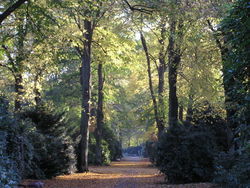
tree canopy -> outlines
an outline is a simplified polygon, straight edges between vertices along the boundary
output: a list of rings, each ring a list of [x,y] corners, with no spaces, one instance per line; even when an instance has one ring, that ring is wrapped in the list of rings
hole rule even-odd
[[[180,181],[212,181],[213,175],[206,175],[217,170],[212,164],[224,160],[219,153],[238,155],[243,158],[249,154],[249,118],[250,108],[249,83],[250,73],[249,60],[250,28],[249,1],[245,0],[192,1],[176,0],[164,0],[160,1],[148,0],[66,0],[62,1],[44,0],[37,1],[33,0],[2,0],[0,5],[0,134],[4,135],[0,143],[0,154],[5,156],[0,159],[0,164],[7,157],[9,163],[18,163],[19,172],[15,167],[8,169],[5,164],[4,171],[15,171],[16,175],[13,180],[18,181],[23,178],[46,178],[75,171],[87,172],[89,163],[101,165],[122,157],[122,148],[139,146],[159,156],[150,156],[152,161],[168,176],[168,169],[171,176],[171,182]],[[192,169],[192,175],[187,177],[172,171],[171,162],[175,155],[169,155],[168,151],[178,151],[191,156],[187,150],[198,151],[196,156],[198,168],[202,169],[204,163],[197,159],[205,152],[211,163],[205,164],[204,171],[197,172],[192,162],[188,161],[185,170]],[[60,151],[65,158],[65,170],[59,165],[63,159],[55,157],[53,150]],[[207,146],[202,148],[192,148],[193,141],[196,147]],[[181,171],[177,163],[172,166]],[[210,138],[214,140],[207,143],[205,138]],[[29,172],[25,171],[24,166],[28,166]],[[241,164],[235,163],[234,169]],[[13,149],[17,154],[10,154]],[[47,159],[50,164],[44,164]],[[178,174],[179,178],[174,177]]]

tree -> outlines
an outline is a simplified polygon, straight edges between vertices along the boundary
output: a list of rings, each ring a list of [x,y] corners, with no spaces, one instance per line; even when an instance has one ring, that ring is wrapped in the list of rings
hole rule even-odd
[[[101,145],[103,128],[104,124],[103,106],[103,86],[104,82],[103,73],[103,66],[102,62],[99,62],[98,65],[98,98],[97,107],[96,124],[96,154],[97,164],[102,164],[102,150]]]
[[[55,23],[54,18],[46,8],[46,5],[39,5],[35,3],[29,3],[15,11],[15,17],[12,19],[8,19],[9,22],[14,24],[10,26],[4,24],[1,30],[1,45],[0,50],[4,54],[2,60],[1,58],[0,66],[8,70],[12,77],[13,78],[15,95],[13,98],[15,99],[15,111],[17,112],[21,110],[24,103],[33,103],[28,100],[26,95],[34,96],[33,93],[34,92],[36,96],[36,100],[39,100],[40,94],[37,88],[38,82],[45,70],[48,70],[52,66],[48,66],[51,55],[53,50],[48,50],[48,46],[52,47],[52,39],[46,39],[53,34],[55,28],[50,24]],[[26,80],[32,80],[33,75],[35,83],[34,91],[31,91],[32,89],[31,83],[25,84]],[[45,51],[49,54],[46,60],[42,60],[42,52],[46,53]],[[36,69],[38,71],[33,71]],[[36,75],[33,73],[36,72]]]
[[[234,125],[233,129],[237,132],[235,136],[239,136],[243,139],[240,145],[244,145],[249,139],[249,129],[247,128],[250,124],[249,112],[250,108],[249,96],[250,86],[249,87],[250,69],[249,63],[250,57],[248,51],[250,42],[249,37],[248,27],[244,26],[248,26],[249,18],[249,2],[244,0],[238,0],[234,5],[228,16],[224,18],[220,26],[220,30],[223,36],[222,36],[225,42],[224,47],[221,49],[225,51],[222,57],[223,63],[223,74],[224,78],[223,80],[225,91],[226,103],[229,114],[228,113],[229,118],[228,120],[231,125]],[[237,23],[239,18],[242,22]]]
[[[79,167],[79,172],[84,172],[88,171],[88,152],[89,136],[90,116],[91,94],[91,78],[92,46],[94,30],[98,25],[98,23],[105,13],[107,9],[103,4],[107,3],[99,0],[91,2],[90,1],[84,2],[85,1],[74,3],[68,2],[71,7],[67,9],[70,10],[70,15],[72,15],[73,20],[77,27],[79,32],[82,34],[74,39],[73,44],[75,44],[75,48],[79,55],[81,59],[80,79],[81,87],[82,102],[81,121],[81,128],[80,132],[81,136],[80,146]]]

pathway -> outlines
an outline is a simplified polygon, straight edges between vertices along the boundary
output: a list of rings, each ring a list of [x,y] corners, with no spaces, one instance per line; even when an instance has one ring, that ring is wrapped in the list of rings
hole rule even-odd
[[[112,162],[111,166],[94,167],[90,167],[90,173],[81,173],[56,177],[55,179],[41,181],[45,184],[44,188],[163,188],[161,187],[168,188],[209,188],[210,186],[206,184],[192,185],[194,184],[186,185],[170,185],[164,184],[164,175],[159,174],[159,172],[156,168],[152,167],[151,163],[147,160],[136,157],[128,157],[130,158],[125,158],[121,161],[117,162]]]

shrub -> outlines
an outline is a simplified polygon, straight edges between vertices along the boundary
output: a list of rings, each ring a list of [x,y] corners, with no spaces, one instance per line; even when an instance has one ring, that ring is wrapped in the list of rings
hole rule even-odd
[[[103,127],[102,136],[102,140],[101,144],[102,152],[102,163],[103,165],[107,165],[112,161],[117,160],[117,159],[122,157],[122,150],[120,142],[118,140],[111,129],[106,125]],[[98,163],[96,159],[96,143],[95,138],[93,133],[90,133],[89,150],[89,163],[93,164],[97,164]]]
[[[179,124],[169,128],[165,134],[163,134],[159,141],[158,146],[158,155],[156,160],[156,164],[160,171],[166,174],[167,178],[170,183],[181,183],[198,182],[202,182],[211,181],[213,176],[214,169],[213,164],[214,155],[216,151],[216,145],[213,138],[213,135],[203,127],[195,126],[188,124]]]
[[[96,164],[94,165],[98,164],[99,166],[98,161],[96,157],[96,141],[94,136],[92,132],[90,135],[89,152],[89,163],[92,164]],[[109,164],[111,160],[110,151],[108,147],[109,147],[107,142],[104,140],[102,140],[101,145],[102,153],[102,157],[101,164],[106,165],[108,165]]]
[[[215,175],[214,182],[219,184],[223,187],[228,188],[236,188],[234,187],[243,188],[249,188],[250,186],[250,144],[249,144],[245,146],[242,152],[238,153],[238,154],[234,152],[229,153],[220,153],[217,158],[216,163],[216,170]]]
[[[21,178],[25,178],[32,170],[32,161],[34,154],[33,146],[30,142],[29,138],[29,134],[33,132],[32,129],[32,125],[28,122],[21,121],[17,121],[15,117],[8,111],[8,101],[4,97],[0,97],[0,166],[1,178],[0,183],[1,187],[13,187]]]
[[[105,124],[103,131],[103,139],[107,142],[108,146],[108,150],[110,151],[110,160],[113,161],[117,160],[117,159],[122,157],[122,148],[121,144],[118,139],[113,132],[111,128],[106,125]]]
[[[0,178],[0,187],[10,188],[15,186],[16,185],[17,185],[20,180],[21,177],[20,176],[18,169],[16,168],[17,166],[14,160],[10,158],[12,157],[10,156],[8,156],[6,152],[6,144],[7,146],[6,139],[7,135],[6,132],[2,131],[0,131],[0,173],[1,171]]]
[[[213,107],[207,102],[197,104],[197,105],[193,111],[193,115],[190,122],[180,123],[169,128],[166,133],[163,134],[158,143],[156,164],[162,172],[166,174],[169,182],[174,183],[203,182],[212,180],[215,168],[214,164],[214,160],[217,153],[222,151],[227,152],[231,145],[232,134],[230,131],[221,115],[222,113]]]
[[[224,114],[222,109],[218,108],[219,107],[216,108],[210,104],[206,101],[201,103],[196,104],[196,105],[193,111],[192,120],[192,124],[196,126],[201,126],[209,130],[214,136],[215,141],[219,151],[228,151],[230,148],[232,144],[233,138],[233,134],[232,132],[226,123],[225,119],[223,118],[222,118]]]
[[[147,141],[145,147],[145,153],[144,157],[149,157],[150,161],[154,164],[155,164],[157,155],[157,142],[155,141]]]
[[[31,175],[31,177],[40,178],[50,178],[62,174],[67,174],[73,172],[75,169],[75,158],[74,149],[70,138],[66,136],[67,125],[63,118],[63,114],[55,114],[53,108],[45,105],[42,105],[38,107],[25,112],[23,115],[24,117],[30,119],[34,123],[37,130],[36,134],[31,135],[31,141],[34,146],[35,153],[34,164],[42,171],[38,171]]]

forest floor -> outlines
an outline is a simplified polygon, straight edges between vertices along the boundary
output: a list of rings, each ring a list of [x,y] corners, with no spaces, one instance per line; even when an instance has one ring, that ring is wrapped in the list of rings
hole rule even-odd
[[[212,184],[201,183],[201,184],[170,185],[165,183],[164,179],[164,175],[160,174],[158,170],[152,166],[150,162],[146,159],[142,159],[137,157],[129,157],[117,162],[112,162],[110,166],[90,166],[90,173],[78,173],[69,175],[59,176],[50,180],[41,180],[44,184],[44,188],[209,188],[213,187]],[[33,180],[27,180],[22,183],[27,184],[33,182]]]

